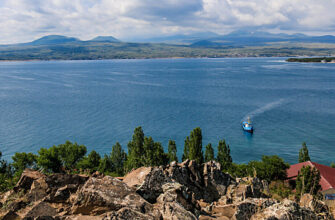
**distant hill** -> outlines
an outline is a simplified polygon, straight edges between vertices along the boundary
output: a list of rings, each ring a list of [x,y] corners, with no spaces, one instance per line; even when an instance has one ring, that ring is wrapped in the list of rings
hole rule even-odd
[[[48,35],[28,43],[23,43],[26,45],[49,45],[62,44],[67,43],[80,42],[80,40],[76,38],[63,36],[59,35]]]
[[[121,42],[121,41],[117,39],[112,36],[100,36],[96,37],[89,41],[96,42]]]
[[[286,43],[335,43],[335,36],[330,35],[320,36],[310,36],[302,34],[292,34],[292,35],[280,33],[281,34],[276,34],[265,32],[255,32],[239,30],[240,31],[235,31],[225,35],[209,39],[206,39],[206,43],[202,40],[193,43],[192,46],[196,46],[201,45],[201,47],[208,46],[212,47],[214,45],[221,46],[225,45],[236,46],[263,46],[270,43],[277,43],[281,42]]]

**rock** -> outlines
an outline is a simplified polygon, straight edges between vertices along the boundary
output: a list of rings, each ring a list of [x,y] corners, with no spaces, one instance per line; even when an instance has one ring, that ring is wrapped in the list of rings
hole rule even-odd
[[[129,208],[125,207],[116,212],[109,213],[104,217],[101,219],[106,220],[128,220],[132,219],[137,220],[151,220],[160,219],[160,216],[154,217],[150,215],[144,214],[142,213]]]
[[[37,217],[43,217],[43,219],[49,219],[52,217],[57,215],[57,212],[55,208],[51,207],[48,203],[41,201],[34,205],[30,210],[24,217],[24,219],[33,219]]]
[[[131,186],[137,186],[137,193],[150,202],[154,203],[159,195],[163,193],[162,186],[167,183],[177,182],[187,187],[193,194],[196,200],[202,199],[206,202],[211,202],[217,200],[223,195],[225,195],[228,185],[234,182],[234,181],[229,175],[222,172],[220,164],[213,161],[200,165],[199,165],[194,161],[187,160],[180,164],[172,163],[166,168],[161,167],[147,168],[140,168],[132,172],[125,177],[124,182]],[[132,177],[139,175],[137,174],[141,174],[139,178],[131,181]]]
[[[172,182],[170,178],[165,174],[163,169],[158,167],[154,167],[145,177],[143,182],[142,185],[137,188],[136,192],[140,195],[145,199],[151,203],[155,203],[157,198],[163,191],[162,186],[167,183]]]
[[[251,220],[266,219],[270,220],[274,219],[287,220],[314,219],[328,219],[326,218],[319,218],[314,212],[309,209],[303,208],[301,207],[296,203],[290,200],[286,199],[283,202],[275,204],[266,208],[260,212],[256,214],[251,217]]]
[[[123,182],[127,184],[130,187],[134,187],[136,188],[142,185],[147,175],[151,172],[152,168],[150,167],[141,167],[137,169],[132,171],[125,176],[123,180]]]
[[[160,209],[162,213],[164,218],[171,218],[170,214],[173,213],[177,215],[183,216],[189,212],[199,214],[201,208],[196,201],[192,199],[192,193],[187,191],[186,187],[178,183],[166,183],[168,184],[164,184],[162,188],[164,193],[160,195],[157,199],[157,204],[161,205],[160,206]],[[169,207],[169,209],[165,208]],[[172,209],[176,208],[176,210]],[[177,206],[175,205],[178,204]]]
[[[13,211],[9,210],[11,211],[8,211],[3,215],[0,217],[0,219],[5,220],[19,220],[21,219],[19,215],[17,215],[17,213]]]
[[[30,189],[33,182],[33,181],[43,177],[45,177],[45,175],[37,171],[32,170],[27,168],[27,169],[24,170],[21,176],[21,177],[18,182],[14,188],[14,191],[18,191],[20,189],[28,190]]]
[[[315,198],[310,194],[304,194],[301,198],[299,203],[301,207],[307,208],[315,212],[325,216],[330,216],[330,211],[328,207],[325,203],[325,202],[318,200]]]
[[[146,201],[133,190],[124,183],[117,179],[107,176],[103,177],[105,178],[99,179],[92,177],[88,180],[82,188],[77,193],[77,197],[73,204],[72,211],[73,214],[95,215],[99,215],[108,212],[113,211],[117,211],[125,207],[132,209],[132,210],[140,212],[144,214],[153,213],[153,206]]]

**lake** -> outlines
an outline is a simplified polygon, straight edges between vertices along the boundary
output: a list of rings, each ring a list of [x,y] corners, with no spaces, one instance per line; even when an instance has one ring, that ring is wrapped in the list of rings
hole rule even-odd
[[[284,58],[243,58],[239,59],[162,59],[128,60],[0,62],[0,149],[7,160],[16,152],[37,152],[38,148],[61,144],[68,140],[86,145],[89,151],[94,149],[102,154],[110,152],[113,144],[118,140],[125,150],[135,127],[141,126],[147,136],[152,136],[155,141],[161,142],[166,150],[169,139],[176,140],[179,158],[181,157],[185,138],[194,127],[202,127],[203,147],[210,142],[216,148],[219,140],[224,138],[229,145],[234,162],[246,162],[260,159],[262,155],[271,155],[276,154],[284,158],[287,162],[296,163],[302,142],[306,142],[313,161],[329,165],[335,158],[335,64],[307,63],[286,63]],[[241,122],[246,116],[250,116],[255,128],[254,135],[246,134],[241,128]]]

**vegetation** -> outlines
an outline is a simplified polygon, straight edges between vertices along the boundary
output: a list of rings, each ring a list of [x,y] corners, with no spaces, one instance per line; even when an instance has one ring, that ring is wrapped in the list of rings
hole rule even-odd
[[[175,141],[171,140],[169,140],[168,149],[168,156],[169,162],[175,161],[178,162],[177,153],[177,149]]]
[[[302,145],[302,147],[299,152],[299,163],[309,161],[311,160],[309,154],[308,149],[305,142],[303,142]]]
[[[39,169],[45,173],[56,173],[60,172],[75,173],[92,173],[98,171],[107,175],[116,176],[122,176],[127,172],[142,166],[155,166],[166,165],[170,162],[174,161],[178,161],[177,154],[177,147],[175,141],[169,140],[167,153],[165,153],[162,144],[154,141],[152,137],[146,137],[141,127],[135,128],[131,141],[128,144],[128,155],[122,148],[118,142],[113,145],[110,154],[104,154],[101,158],[100,154],[93,150],[88,154],[85,146],[67,141],[63,144],[46,148],[41,148],[37,154],[29,153],[16,153],[12,158],[12,164],[4,160],[0,151],[0,191],[5,191],[11,188],[15,184],[25,168]],[[270,188],[271,194],[279,198],[287,198],[291,192],[287,184],[282,181],[286,178],[286,170],[290,167],[283,159],[275,155],[269,156],[262,156],[261,161],[251,161],[247,164],[238,164],[234,163],[230,154],[230,148],[224,139],[219,141],[217,148],[217,153],[216,157],[211,143],[207,144],[205,148],[205,155],[203,156],[202,145],[202,133],[200,128],[195,128],[185,140],[183,159],[195,160],[199,163],[206,161],[217,160],[221,164],[223,172],[227,172],[236,177],[254,176],[275,183],[270,184]],[[297,195],[307,192],[314,195],[319,191],[320,187],[318,183],[320,179],[320,175],[317,170],[306,167],[301,170],[297,179]],[[299,159],[309,159],[307,147],[304,143],[302,149],[300,150]]]
[[[310,43],[289,43],[283,44],[277,43],[269,43],[262,45],[257,45],[253,46],[247,45],[227,45],[227,42],[220,45],[189,45],[185,44],[181,45],[158,43],[136,43],[114,42],[70,42],[66,43],[43,45],[12,45],[0,46],[0,60],[88,60],[111,59],[134,59],[157,58],[168,58],[179,57],[188,58],[209,57],[213,58],[224,57],[280,57],[313,56],[327,56],[330,54],[335,54],[335,49],[334,44]]]
[[[319,183],[321,176],[320,178],[320,173],[315,167],[311,168],[310,166],[303,166],[301,170],[299,172],[296,181],[296,194],[297,198],[300,198],[303,194],[308,193],[314,196],[318,193],[321,188],[320,184]]]
[[[222,170],[227,171],[230,169],[231,169],[232,163],[232,157],[230,155],[230,150],[229,145],[226,145],[225,140],[221,140],[220,142],[219,140],[218,150],[217,161],[221,164],[222,168]]]
[[[215,159],[214,156],[214,148],[213,150],[212,146],[210,142],[207,146],[206,144],[205,155],[205,162],[211,161]]]

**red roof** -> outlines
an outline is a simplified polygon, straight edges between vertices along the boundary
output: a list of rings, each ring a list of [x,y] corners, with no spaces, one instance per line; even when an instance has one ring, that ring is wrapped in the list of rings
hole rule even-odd
[[[299,170],[304,166],[309,166],[314,167],[320,171],[320,177],[321,175],[320,184],[322,188],[322,191],[327,190],[331,188],[335,188],[335,168],[332,168],[328,166],[309,161],[305,162],[292,165],[290,167],[287,171],[287,178],[290,179],[296,179]]]

